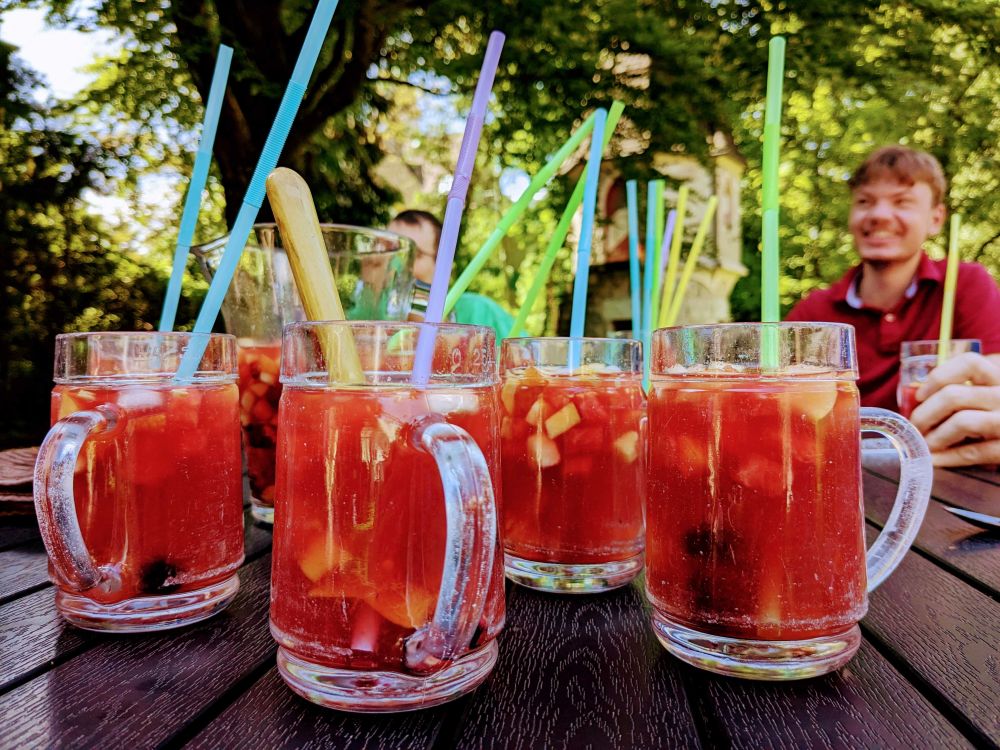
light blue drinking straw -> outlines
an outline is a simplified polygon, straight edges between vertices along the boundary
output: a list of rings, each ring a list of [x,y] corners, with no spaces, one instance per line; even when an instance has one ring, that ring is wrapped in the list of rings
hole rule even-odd
[[[296,63],[236,219],[233,225],[218,268],[211,283],[193,330],[199,333],[209,333],[217,319],[225,295],[236,269],[246,241],[252,229],[265,195],[265,180],[276,165],[306,90],[339,0],[320,0],[311,22]],[[184,382],[192,378],[201,360],[208,341],[207,337],[193,337],[178,368],[177,379]]]
[[[208,97],[198,147],[182,213],[179,231],[173,259],[173,266],[167,289],[159,326],[159,331],[172,331],[181,291],[182,280],[200,209],[201,198],[211,163],[214,142],[232,59],[233,48],[221,43],[219,50]]]
[[[638,255],[638,225],[637,182],[629,179],[626,183],[630,277],[631,308],[632,314],[632,337],[642,340],[641,277]]]
[[[574,286],[570,332],[571,337],[580,338],[584,337],[593,228],[607,114],[606,110],[601,108],[597,110],[587,166],[587,177],[584,191],[583,212],[577,255],[577,266]],[[568,365],[571,371],[576,370],[580,364],[579,341],[571,342]]]
[[[462,216],[491,92],[505,38],[503,32],[493,31],[490,36],[467,120],[445,213],[437,251],[435,267],[425,318],[426,323],[441,323]],[[418,337],[411,380],[414,386],[425,385],[429,380],[434,350],[435,333],[430,327],[422,326]]]

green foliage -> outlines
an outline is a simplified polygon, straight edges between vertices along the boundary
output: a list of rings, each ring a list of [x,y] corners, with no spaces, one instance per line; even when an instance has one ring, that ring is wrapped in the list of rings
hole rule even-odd
[[[151,328],[155,323],[166,280],[163,270],[155,268],[133,253],[119,249],[119,238],[90,213],[80,194],[100,181],[109,169],[110,156],[100,144],[62,130],[45,107],[32,103],[30,93],[35,77],[17,62],[11,46],[0,43],[0,91],[5,92],[0,108],[0,313],[0,401],[6,406],[0,446],[39,442],[47,427],[55,335],[61,332]],[[192,304],[190,298],[185,299],[184,314],[190,317]]]

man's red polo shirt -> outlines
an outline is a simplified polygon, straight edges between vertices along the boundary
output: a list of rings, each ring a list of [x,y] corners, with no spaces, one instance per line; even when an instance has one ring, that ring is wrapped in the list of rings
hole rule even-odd
[[[857,266],[829,288],[815,291],[795,305],[785,319],[789,321],[825,321],[852,324],[856,330],[861,401],[863,405],[895,409],[900,346],[903,341],[938,339],[939,334],[946,260],[933,261],[924,254],[907,294],[893,310],[881,310],[864,306],[856,292],[861,266]],[[953,323],[953,338],[973,338],[982,340],[983,354],[1000,353],[1000,289],[985,268],[975,263],[960,263]]]

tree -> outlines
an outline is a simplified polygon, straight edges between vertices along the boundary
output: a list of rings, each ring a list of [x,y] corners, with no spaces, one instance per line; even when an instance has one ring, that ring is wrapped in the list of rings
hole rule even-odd
[[[48,108],[32,101],[31,90],[36,84],[36,76],[19,63],[10,45],[0,43],[0,196],[0,388],[0,402],[6,406],[0,446],[37,443],[47,430],[55,335],[73,330],[149,329],[155,322],[166,281],[164,272],[117,248],[121,237],[109,232],[100,220],[90,214],[81,196],[85,189],[100,184],[109,169],[109,156],[101,145],[64,130]],[[192,299],[185,297],[184,315],[192,315]]]

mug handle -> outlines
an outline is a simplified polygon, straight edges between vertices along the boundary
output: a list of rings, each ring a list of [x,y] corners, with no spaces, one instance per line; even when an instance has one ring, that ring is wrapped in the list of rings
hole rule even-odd
[[[868,591],[873,591],[889,576],[902,560],[916,536],[926,512],[931,490],[933,471],[929,449],[921,434],[910,422],[897,413],[879,408],[863,407],[860,411],[861,430],[879,433],[888,439],[900,456],[900,470],[899,489],[890,514],[880,534],[866,555]]]
[[[414,445],[434,457],[442,481],[446,515],[446,539],[445,560],[439,595],[431,622],[417,629],[406,641],[405,660],[407,668],[414,672],[429,673],[446,666],[448,661],[462,654],[468,647],[478,626],[490,588],[497,537],[497,514],[493,488],[487,464],[479,447],[466,431],[433,416],[423,420],[412,433]]]
[[[33,477],[33,492],[40,532],[54,570],[61,583],[74,591],[83,592],[97,587],[108,594],[121,588],[120,572],[113,566],[99,566],[95,564],[83,538],[76,509],[74,493],[74,477],[77,460],[86,441],[90,438],[114,433],[122,417],[120,409],[112,404],[103,404],[92,410],[79,411],[57,421],[48,432],[39,450]]]

